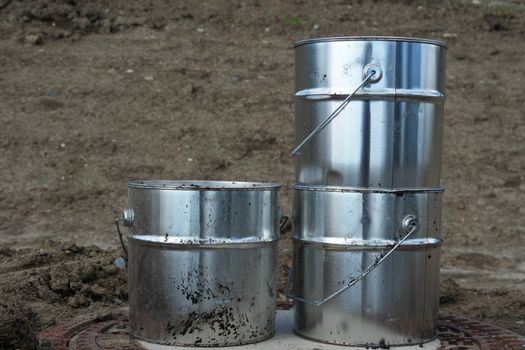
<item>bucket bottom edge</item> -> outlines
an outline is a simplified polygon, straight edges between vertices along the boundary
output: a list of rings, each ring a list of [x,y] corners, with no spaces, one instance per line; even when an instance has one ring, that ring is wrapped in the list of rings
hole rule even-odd
[[[333,345],[346,346],[360,348],[368,348],[387,349],[393,347],[411,346],[415,348],[420,346],[434,341],[438,339],[435,333],[431,338],[425,339],[418,341],[409,342],[389,343],[386,339],[383,344],[383,342],[375,343],[376,342],[364,343],[357,343],[332,341],[313,337],[307,335],[298,330],[295,326],[292,331],[298,336],[307,340],[315,342]]]
[[[275,335],[275,331],[266,336],[258,338],[240,342],[220,343],[192,343],[170,342],[168,343],[139,337],[130,333],[130,337],[135,341],[139,343],[145,349],[156,350],[171,349],[175,347],[191,347],[200,348],[223,347],[229,347],[246,345],[253,344],[265,341],[271,339]]]

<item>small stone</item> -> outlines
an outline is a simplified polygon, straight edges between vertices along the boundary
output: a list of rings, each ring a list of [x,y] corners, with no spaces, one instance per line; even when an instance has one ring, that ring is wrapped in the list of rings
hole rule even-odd
[[[72,307],[73,308],[83,308],[89,306],[91,302],[90,301],[89,299],[82,295],[76,295],[69,298],[68,299],[68,305]]]
[[[61,148],[65,148],[66,146],[66,144],[65,143],[61,143],[60,146]]]
[[[96,273],[95,269],[92,265],[88,264],[82,266],[80,273],[80,278],[83,283],[92,281],[96,279]]]
[[[73,23],[75,23],[79,29],[84,30],[85,30],[89,27],[91,23],[89,19],[85,17],[78,17],[73,20]]]
[[[95,300],[96,299],[101,299],[106,293],[105,289],[101,287],[98,285],[94,285],[89,287],[83,292]]]
[[[113,265],[108,265],[104,267],[103,270],[106,276],[110,276],[118,273],[119,269],[117,266]]]
[[[65,293],[69,291],[70,286],[69,285],[69,281],[66,276],[60,273],[56,274],[52,272],[51,277],[50,283],[49,285],[51,290],[55,292],[61,293]]]
[[[79,282],[70,282],[69,286],[71,290],[76,291],[81,290],[83,286],[83,284]]]
[[[146,76],[143,78],[147,81],[153,81],[154,79],[154,77],[152,76]]]
[[[130,74],[134,72],[134,70],[133,69],[129,69],[125,71],[127,72],[126,73]]]
[[[191,158],[187,158],[188,163],[189,162],[192,162],[194,160]]]
[[[442,34],[443,38],[457,38],[458,36],[458,34],[454,33],[450,33],[446,32]]]
[[[195,30],[200,33],[201,33],[205,32],[204,28],[200,28],[200,27]]]
[[[472,0],[472,4],[477,6],[478,5],[482,4],[481,3],[481,1],[479,0]]]
[[[126,263],[124,258],[120,257],[118,257],[114,262],[115,266],[120,269],[124,269],[126,267]]]
[[[29,34],[25,36],[24,41],[27,43],[34,45],[39,45],[43,43],[43,38],[41,34]]]

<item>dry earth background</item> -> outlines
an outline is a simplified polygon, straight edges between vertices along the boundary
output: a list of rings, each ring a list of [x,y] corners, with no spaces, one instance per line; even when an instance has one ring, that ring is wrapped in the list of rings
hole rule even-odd
[[[120,253],[112,221],[127,204],[127,180],[144,178],[268,180],[289,184],[294,180],[294,163],[288,155],[293,143],[293,42],[302,38],[347,35],[390,35],[434,38],[448,41],[446,118],[442,183],[446,190],[444,205],[444,238],[442,262],[442,308],[449,312],[463,313],[525,334],[525,208],[523,204],[525,185],[525,116],[523,110],[525,71],[525,4],[521,2],[450,1],[262,1],[174,1],[0,0],[0,294],[0,346],[31,346],[32,332],[83,312],[103,313],[127,301],[125,272],[112,265]],[[281,245],[281,278],[290,260],[289,233]],[[282,205],[287,213],[291,213],[291,191],[285,187],[282,192]]]

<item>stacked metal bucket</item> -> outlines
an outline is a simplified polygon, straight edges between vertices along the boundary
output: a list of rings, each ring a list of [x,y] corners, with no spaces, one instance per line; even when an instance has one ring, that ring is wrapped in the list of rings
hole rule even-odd
[[[431,340],[435,335],[439,297],[439,252],[441,241],[441,199],[443,190],[440,185],[446,47],[442,42],[407,38],[347,37],[309,40],[298,42],[295,47],[295,83],[296,177],[294,208],[294,255],[293,296],[295,300],[295,330],[299,335],[321,342],[346,345],[383,347],[421,343]]]

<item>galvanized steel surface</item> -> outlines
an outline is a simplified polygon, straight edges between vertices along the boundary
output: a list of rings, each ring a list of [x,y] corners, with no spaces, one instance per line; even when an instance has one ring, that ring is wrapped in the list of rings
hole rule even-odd
[[[382,69],[382,78],[376,82],[367,84],[356,93],[344,110],[303,148],[301,155],[296,158],[296,180],[301,183],[394,189],[417,187],[438,187],[440,178],[445,74],[445,57],[446,49],[441,42],[406,38],[332,38],[299,41],[295,49],[295,118],[296,144],[300,143],[309,133],[337,108],[363,78],[367,65],[374,64]]]
[[[205,346],[222,346],[247,344],[267,339],[273,335],[276,301],[276,252],[280,214],[277,184],[217,182],[147,181],[129,183],[129,205],[134,214],[129,240],[129,297],[131,334],[134,338],[149,342],[172,345]]]
[[[266,241],[279,239],[278,226],[280,215],[280,210],[277,202],[280,185],[268,183],[234,182],[218,181],[151,181],[133,181],[129,183],[128,198],[134,214],[134,222],[131,231],[133,235],[151,235],[169,238],[175,237],[187,239],[219,239],[226,238],[234,240],[252,239]]]
[[[131,237],[130,242],[129,280],[130,290],[129,298],[131,334],[134,338],[151,342],[174,345],[211,346],[241,345],[265,340],[274,334],[274,324],[276,301],[276,251],[277,242],[264,242],[244,249],[231,244],[230,248],[194,247],[190,245],[168,244],[155,244]]]
[[[357,246],[359,250],[364,247],[377,248],[383,248],[393,244],[405,234],[402,229],[402,221],[408,215],[414,215],[419,219],[420,229],[404,244],[402,249],[423,244],[431,244],[440,243],[441,231],[441,201],[443,189],[439,188],[424,190],[418,189],[407,191],[382,191],[344,187],[293,185],[294,193],[294,239],[315,243],[344,245],[347,250],[351,246]]]
[[[419,343],[431,340],[434,336],[439,300],[439,250],[441,242],[441,189],[405,191],[380,191],[330,187],[323,191],[323,186],[310,187],[300,185],[294,186],[295,194],[294,275],[294,296],[314,301],[321,300],[337,291],[361,274],[366,267],[372,265],[405,234],[401,225],[406,215],[413,215],[419,219],[420,229],[391,254],[387,262],[379,265],[362,280],[329,302],[318,306],[299,301],[295,301],[295,332],[307,338],[335,344],[362,346],[383,346]]]

